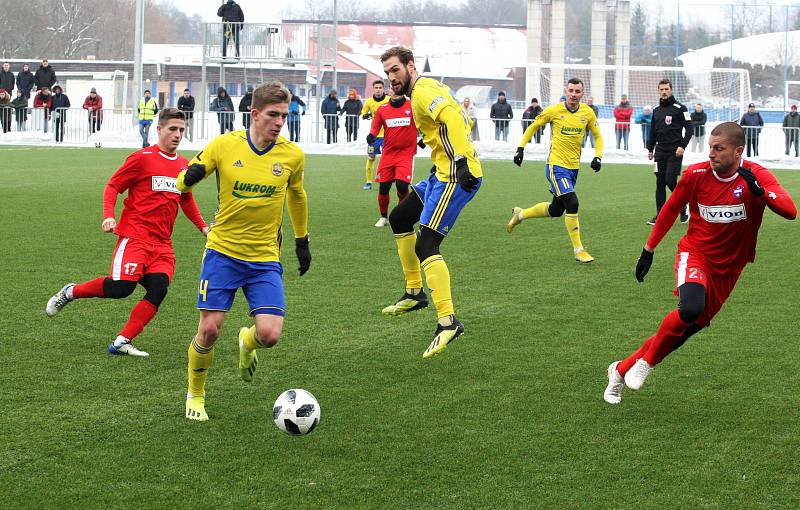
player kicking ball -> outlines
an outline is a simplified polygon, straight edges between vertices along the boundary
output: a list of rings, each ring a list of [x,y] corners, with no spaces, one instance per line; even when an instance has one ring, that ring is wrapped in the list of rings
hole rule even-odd
[[[655,249],[674,223],[684,206],[688,204],[692,218],[686,234],[679,240],[675,266],[676,294],[679,298],[678,308],[667,314],[656,332],[635,352],[623,360],[614,362],[608,368],[608,385],[604,393],[604,401],[613,404],[620,403],[624,385],[634,390],[640,389],[655,366],[703,328],[707,327],[726,301],[746,265],[754,261],[758,232],[761,225],[764,211],[767,207],[780,216],[792,220],[798,215],[796,205],[771,172],[755,163],[741,159],[745,144],[745,132],[737,123],[725,122],[712,129],[709,141],[709,161],[688,166],[673,192],[660,212],[636,266],[636,279],[641,283],[650,269]]]
[[[47,302],[45,313],[52,318],[73,300],[94,297],[116,299],[129,297],[139,284],[147,290],[142,300],[133,308],[128,321],[108,348],[109,354],[145,357],[149,354],[133,346],[132,342],[152,319],[166,296],[174,272],[175,258],[171,243],[171,237],[179,208],[205,236],[209,232],[191,192],[183,193],[176,188],[176,179],[188,162],[176,152],[183,137],[185,126],[184,113],[174,108],[161,110],[157,127],[158,143],[133,153],[108,181],[104,193],[102,230],[118,236],[109,276],[97,278],[80,284],[68,283]],[[115,219],[115,207],[118,194],[127,193],[119,223]]]
[[[399,203],[408,193],[410,183],[413,173],[413,166],[417,145],[417,130],[412,114],[411,102],[403,95],[394,95],[387,104],[381,105],[375,112],[367,139],[367,143],[372,145],[380,132],[384,133],[383,149],[377,172],[377,181],[379,185],[378,201],[380,216],[374,227],[385,227],[388,223],[388,208],[390,200],[389,192],[394,181]]]

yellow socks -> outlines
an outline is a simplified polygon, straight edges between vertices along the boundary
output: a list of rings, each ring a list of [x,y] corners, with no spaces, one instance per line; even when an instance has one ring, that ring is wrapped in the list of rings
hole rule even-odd
[[[188,349],[188,394],[191,396],[204,396],[205,392],[204,388],[208,370],[213,361],[214,354],[213,347],[204,347],[198,344],[197,340],[193,339]]]
[[[434,255],[422,261],[422,267],[425,273],[427,283],[437,311],[437,316],[441,318],[455,314],[451,294],[449,270],[441,255]]]
[[[260,343],[256,337],[256,329],[255,325],[249,328],[243,337],[243,346],[247,352],[251,352],[252,350],[265,347]]]
[[[365,177],[365,182],[372,182],[374,174],[373,171],[375,160],[376,159],[373,159],[367,158],[366,162]]]
[[[580,236],[579,220],[577,212],[576,214],[565,214],[565,222],[566,228],[574,249],[576,251],[580,250],[583,247]]]
[[[415,232],[408,232],[410,233],[395,234],[395,239],[397,244],[399,257],[401,262],[406,283],[406,288],[414,289],[415,288],[422,288],[422,278],[421,274],[420,263],[415,251],[415,246],[417,237]]]
[[[549,212],[549,202],[543,202],[535,205],[522,211],[522,219],[541,218],[550,217]]]

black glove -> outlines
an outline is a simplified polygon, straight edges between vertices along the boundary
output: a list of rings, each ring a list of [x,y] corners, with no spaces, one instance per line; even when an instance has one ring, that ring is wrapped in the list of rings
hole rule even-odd
[[[202,164],[194,163],[188,167],[184,175],[184,184],[189,187],[193,186],[200,181],[205,177],[205,166]]]
[[[296,245],[296,253],[299,263],[298,271],[300,276],[304,275],[309,270],[311,263],[311,259],[312,259],[309,247],[309,236],[307,235],[303,237],[295,239]]]
[[[471,193],[477,189],[479,183],[478,179],[471,174],[469,170],[467,158],[462,156],[461,158],[456,161],[456,176],[458,184],[466,191]]]
[[[421,149],[425,149],[426,147],[426,145],[423,138],[420,138],[417,143],[418,147]]]
[[[595,172],[599,172],[601,169],[601,159],[598,157],[596,157],[591,161],[590,166]]]
[[[362,119],[367,120],[371,119],[372,118],[372,114],[371,113],[367,113],[362,116]]]
[[[373,145],[375,141],[375,136],[374,136],[370,133],[369,133],[366,138],[366,141],[368,145]]]
[[[739,167],[738,170],[739,175],[741,175],[747,183],[750,191],[754,196],[760,197],[764,195],[765,191],[758,181],[756,177],[750,169],[742,167]]]
[[[643,282],[645,277],[649,271],[652,264],[653,258],[653,252],[650,252],[643,248],[642,253],[639,258],[637,262],[635,274],[638,282]]]
[[[517,166],[521,166],[522,163],[524,158],[524,150],[522,147],[518,147],[515,156],[514,155],[513,161]]]

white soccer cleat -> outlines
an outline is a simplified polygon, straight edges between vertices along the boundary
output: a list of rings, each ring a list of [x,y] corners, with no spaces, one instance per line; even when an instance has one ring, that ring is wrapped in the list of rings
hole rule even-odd
[[[625,374],[624,381],[627,387],[633,390],[639,390],[642,386],[653,369],[644,359],[639,358],[630,370]]]
[[[113,342],[109,346],[108,350],[109,354],[116,355],[126,355],[138,357],[148,357],[149,353],[138,349],[129,342],[124,343],[119,346],[115,346]]]
[[[75,286],[75,283],[67,283],[64,287],[48,300],[45,311],[47,316],[52,317],[62,310],[66,305],[74,299],[71,295],[71,288]]]
[[[609,365],[607,370],[608,378],[608,384],[604,392],[603,398],[607,403],[614,404],[619,404],[621,401],[621,394],[625,384],[624,380],[617,370],[617,366],[621,362],[617,361]]]
[[[375,224],[374,226],[377,227],[385,227],[388,223],[388,219],[385,217],[381,217]]]

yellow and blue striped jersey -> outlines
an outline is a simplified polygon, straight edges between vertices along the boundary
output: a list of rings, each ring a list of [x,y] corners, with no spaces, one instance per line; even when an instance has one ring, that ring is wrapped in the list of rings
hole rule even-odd
[[[596,157],[602,158],[603,141],[595,113],[588,105],[581,103],[575,112],[570,111],[564,102],[559,103],[545,108],[532,124],[527,127],[519,147],[524,147],[531,139],[537,130],[550,122],[552,131],[550,150],[547,161],[551,166],[557,165],[569,169],[578,169],[580,165],[580,158],[583,140],[587,128],[594,134]]]
[[[379,107],[389,102],[390,98],[388,95],[384,95],[380,101],[376,101],[373,96],[367,99],[364,103],[361,112],[362,116],[368,113],[374,117],[376,112]],[[382,138],[384,135],[384,131],[382,125],[376,138]]]
[[[482,170],[473,144],[468,135],[471,128],[471,122],[459,104],[452,96],[447,86],[431,78],[421,77],[415,82],[411,95],[411,99],[414,121],[422,134],[425,144],[432,149],[431,159],[436,167],[436,178],[443,182],[455,182],[455,166],[454,159],[457,154],[467,157],[470,173],[476,177],[482,177]],[[463,133],[453,137],[447,124],[442,118],[442,112],[449,108],[453,108],[446,116],[456,122],[463,123]],[[461,131],[460,124],[457,130]]]
[[[253,262],[279,261],[284,202],[288,200],[289,211],[296,237],[304,237],[307,233],[307,197],[303,186],[305,157],[303,152],[296,144],[281,137],[261,151],[252,144],[247,129],[218,136],[190,161],[190,165],[196,163],[205,165],[206,178],[216,171],[218,195],[218,207],[213,225],[207,239],[206,247],[237,259]],[[189,188],[183,182],[184,171],[178,177],[177,185],[179,189]]]

